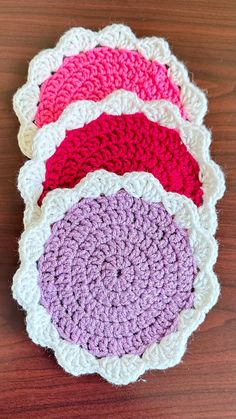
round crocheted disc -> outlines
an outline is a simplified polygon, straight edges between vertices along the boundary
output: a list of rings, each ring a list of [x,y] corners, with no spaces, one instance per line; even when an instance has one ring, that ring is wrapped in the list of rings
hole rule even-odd
[[[46,171],[42,194],[38,202],[40,206],[43,199],[49,191],[58,188],[73,188],[88,173],[100,169],[105,169],[111,172],[121,175],[127,172],[138,171],[143,171],[151,173],[160,181],[166,191],[175,192],[190,197],[198,207],[202,204],[203,192],[199,178],[199,166],[197,162],[189,152],[181,140],[179,133],[175,129],[170,129],[150,120],[142,112],[137,114],[114,116],[105,114],[81,128],[66,132],[66,137],[58,147],[55,152],[46,162]]]
[[[156,61],[152,61],[145,59],[142,55],[135,51],[131,51],[123,49],[114,49],[106,47],[100,47],[78,54],[78,55],[65,58],[63,63],[56,72],[43,83],[40,89],[40,94],[38,106],[34,121],[39,128],[44,125],[57,120],[62,112],[71,102],[79,100],[91,100],[98,101],[104,98],[115,90],[119,89],[123,89],[135,92],[142,100],[154,100],[165,99],[178,106],[183,116],[187,117],[180,100],[180,94],[179,89],[169,78],[167,68]]]
[[[61,337],[68,341],[79,345],[97,357],[128,354],[142,354],[148,346],[154,342],[158,342],[165,336],[176,330],[178,323],[178,313],[193,306],[193,282],[197,272],[196,265],[186,231],[179,227],[160,203],[148,203],[141,199],[135,198],[122,190],[111,196],[101,196],[95,199],[85,198],[71,208],[60,221],[53,224],[51,235],[45,246],[44,253],[38,262],[41,303],[47,310]]]

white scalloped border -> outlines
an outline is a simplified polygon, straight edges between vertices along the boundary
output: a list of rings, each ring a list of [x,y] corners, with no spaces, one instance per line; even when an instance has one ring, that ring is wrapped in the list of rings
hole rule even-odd
[[[59,68],[63,61],[63,57],[75,55],[98,46],[104,46],[114,48],[124,48],[137,51],[149,60],[156,60],[162,64],[169,66],[168,75],[173,82],[180,87],[180,95],[181,101],[191,121],[197,124],[201,124],[206,113],[207,109],[207,100],[205,94],[189,80],[188,72],[184,65],[171,53],[168,43],[163,38],[153,37],[149,37],[138,39],[134,34],[129,27],[121,24],[114,24],[104,28],[97,32],[86,29],[80,27],[71,29],[64,34],[54,48],[42,51],[33,58],[29,66],[27,82],[15,94],[13,100],[13,108],[21,124],[18,136],[19,145],[22,151],[26,156],[31,157],[31,149],[32,139],[38,129],[33,122],[34,117],[36,113],[40,90],[40,85],[54,72]]]
[[[177,129],[179,132],[182,140],[188,150],[199,163],[200,171],[200,179],[203,185],[203,205],[198,209],[202,224],[208,230],[213,234],[217,226],[217,219],[215,207],[217,200],[221,198],[225,190],[224,177],[218,165],[211,160],[209,149],[211,138],[209,131],[205,127],[195,125],[183,120],[177,107],[171,103],[165,100],[145,102],[138,98],[136,94],[122,90],[117,90],[112,93],[100,102],[88,101],[78,101],[71,104],[65,109],[58,120],[45,126],[38,130],[33,142],[33,153],[32,160],[26,162],[21,169],[18,178],[18,187],[26,206],[24,214],[24,225],[28,226],[31,222],[35,221],[40,214],[40,209],[37,204],[37,202],[42,192],[43,188],[42,184],[45,179],[46,169],[46,160],[53,155],[56,149],[65,138],[66,130],[71,130],[77,128],[82,127],[87,123],[97,118],[104,112],[111,115],[132,114],[139,112],[143,112],[147,118],[164,126]]]
[[[12,289],[14,297],[27,312],[27,331],[32,340],[39,345],[53,349],[60,365],[68,372],[76,376],[89,373],[97,373],[114,384],[127,384],[134,381],[148,369],[164,369],[175,365],[179,363],[186,349],[187,340],[192,333],[204,319],[206,314],[216,302],[219,294],[219,283],[213,271],[217,256],[217,245],[215,239],[202,228],[196,208],[192,201],[185,197],[175,193],[169,193],[164,190],[160,183],[153,175],[142,172],[125,173],[122,177],[104,170],[99,170],[89,174],[77,185],[72,189],[57,189],[49,193],[43,203],[41,217],[22,234],[19,245],[19,250],[21,265],[14,277]],[[38,285],[38,279],[37,262],[43,253],[45,244],[51,233],[51,225],[61,219],[68,210],[82,198],[87,197],[95,198],[103,194],[107,196],[116,193],[122,188],[135,197],[140,197],[148,202],[162,202],[167,211],[172,215],[179,226],[188,229],[190,242],[199,271],[194,282],[194,309],[183,310],[180,315],[178,330],[162,339],[159,344],[155,343],[148,348],[141,357],[137,355],[112,356],[98,359],[77,345],[69,343],[61,339],[56,329],[51,322],[50,316],[44,307],[39,304],[40,292]]]

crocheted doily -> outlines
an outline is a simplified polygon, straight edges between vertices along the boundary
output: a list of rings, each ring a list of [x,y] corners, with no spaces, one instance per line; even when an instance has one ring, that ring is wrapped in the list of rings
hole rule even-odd
[[[65,33],[61,38],[55,48],[42,51],[30,63],[27,83],[14,95],[13,106],[21,124],[18,138],[20,147],[23,153],[30,157],[31,151],[32,139],[38,128],[57,119],[67,105],[76,100],[100,100],[116,89],[123,89],[135,92],[142,100],[149,100],[166,99],[180,108],[183,117],[198,124],[202,122],[207,109],[207,103],[204,93],[197,88],[189,79],[186,68],[171,54],[168,44],[164,39],[156,37],[137,39],[129,27],[118,24],[114,24],[96,32],[82,28],[74,28]]]
[[[178,192],[190,198],[197,206],[201,206],[203,193],[199,176],[199,165],[189,152],[183,143],[177,131],[161,125],[148,119],[142,112],[134,114],[110,115],[104,114],[87,124],[82,128],[67,131],[65,138],[52,155],[46,162],[45,179],[43,183],[43,191],[39,199],[39,205],[49,191],[57,187],[66,188],[72,188],[89,172],[102,168],[120,175],[133,171],[143,171],[151,173],[159,180],[166,191]]]
[[[40,209],[37,204],[49,191],[58,187],[72,187],[84,177],[88,172],[103,168],[118,174],[133,171],[148,171],[158,178],[166,190],[183,194],[192,199],[199,208],[199,213],[202,223],[209,231],[214,232],[217,224],[215,205],[224,192],[224,179],[220,168],[211,160],[209,155],[210,133],[203,127],[197,126],[183,120],[177,108],[169,102],[163,101],[144,102],[133,93],[124,91],[116,91],[100,102],[84,101],[75,102],[67,108],[56,122],[43,127],[38,132],[35,137],[33,147],[33,158],[21,168],[18,180],[18,186],[26,205],[24,219],[25,227],[35,220],[40,213]]]
[[[184,353],[188,337],[204,319],[205,315],[216,301],[219,293],[218,281],[212,270],[217,254],[216,242],[201,226],[197,209],[190,199],[175,193],[167,193],[155,177],[146,173],[131,173],[120,176],[102,170],[91,173],[72,189],[58,189],[51,192],[43,201],[41,217],[23,233],[20,243],[20,253],[21,265],[14,278],[13,295],[27,312],[27,331],[33,341],[45,347],[52,348],[59,363],[66,371],[76,376],[88,373],[98,373],[111,382],[117,384],[126,384],[135,380],[148,369],[164,369],[179,363]]]

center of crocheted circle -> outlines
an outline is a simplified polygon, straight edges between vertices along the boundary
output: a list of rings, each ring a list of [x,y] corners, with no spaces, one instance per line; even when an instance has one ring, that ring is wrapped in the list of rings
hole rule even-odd
[[[141,355],[150,344],[158,342],[165,336],[176,330],[178,323],[178,316],[180,312],[193,306],[193,283],[196,273],[196,265],[186,231],[178,226],[161,204],[148,203],[141,199],[135,198],[123,191],[111,196],[101,196],[95,199],[85,198],[71,208],[62,219],[53,225],[51,235],[45,246],[44,253],[38,262],[41,303],[47,310],[61,337],[67,341],[77,344],[97,357],[102,357],[110,355],[137,354]]]

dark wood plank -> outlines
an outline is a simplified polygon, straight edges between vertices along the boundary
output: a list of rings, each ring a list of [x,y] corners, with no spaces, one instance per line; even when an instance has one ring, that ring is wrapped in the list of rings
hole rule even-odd
[[[0,241],[1,263],[0,292],[0,417],[4,419],[11,418],[23,419],[32,418],[121,418],[125,419],[144,418],[220,419],[236,417],[236,282],[236,231],[235,227],[236,187],[236,96],[235,85],[236,63],[236,2],[232,0],[185,1],[129,0],[63,0],[59,1],[51,0],[0,0],[0,169]],[[212,147],[213,158],[225,169],[228,192],[218,206],[220,226],[217,236],[220,244],[220,253],[216,268],[222,287],[221,298],[204,323],[189,342],[188,350],[181,365],[164,372],[149,372],[138,382],[125,387],[118,388],[107,383],[95,375],[76,378],[67,375],[56,363],[52,354],[33,344],[26,335],[23,314],[12,299],[10,289],[13,274],[17,265],[17,238],[21,233],[23,204],[16,190],[16,174],[24,160],[18,148],[16,140],[18,122],[12,111],[12,94],[25,80],[29,61],[40,49],[52,47],[61,34],[71,26],[84,26],[97,29],[111,22],[127,22],[139,36],[158,35],[168,39],[176,55],[186,63],[195,80],[209,95],[209,113],[205,122],[212,130],[214,139]]]

